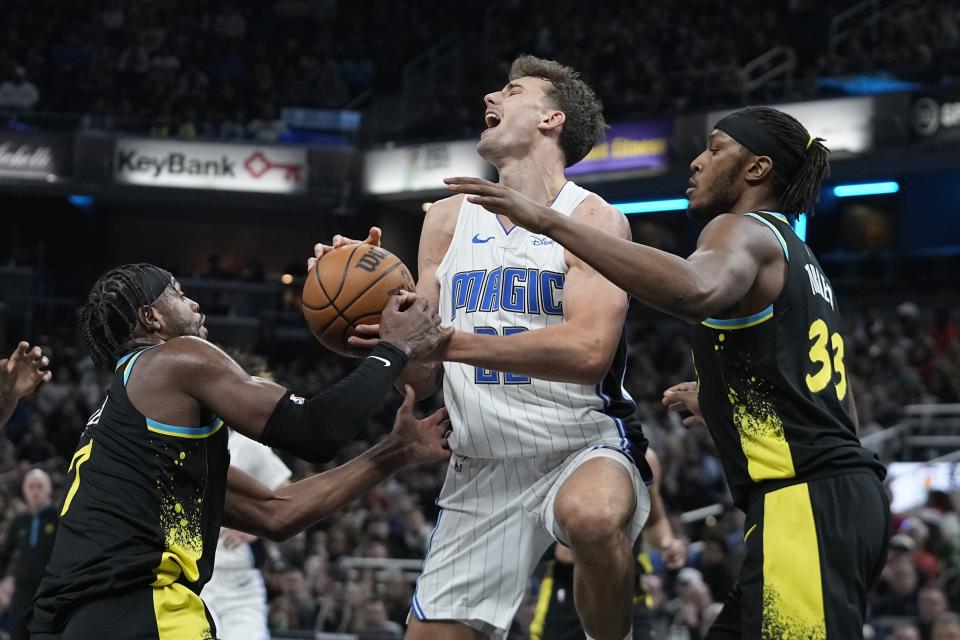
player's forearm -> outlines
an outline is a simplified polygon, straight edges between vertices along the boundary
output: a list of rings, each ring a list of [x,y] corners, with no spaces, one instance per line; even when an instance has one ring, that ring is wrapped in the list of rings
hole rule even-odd
[[[399,373],[406,363],[405,354],[383,342],[349,376],[310,399],[293,401],[293,396],[286,395],[280,399],[260,434],[259,441],[271,447],[275,447],[307,460],[325,462],[333,458],[339,449],[354,438],[369,422],[389,393]]]
[[[405,445],[391,435],[384,440],[353,460],[332,470],[302,480],[277,490],[267,509],[267,529],[263,531],[248,531],[275,541],[282,541],[301,531],[366,493],[406,464]]]
[[[439,390],[443,374],[442,363],[438,362],[423,363],[415,362],[406,366],[393,385],[402,394],[405,384],[413,387],[418,400],[431,396]]]
[[[456,331],[451,339],[444,359],[487,369],[545,380],[593,385],[601,381],[612,361],[615,345],[604,345],[601,337],[594,332],[587,334],[578,328],[566,323],[556,326],[522,332],[509,336],[495,336]]]
[[[698,322],[711,314],[705,307],[708,289],[694,268],[687,260],[675,255],[621,238],[573,220],[567,216],[553,215],[545,227],[544,232],[613,283],[641,302],[658,310],[691,322]]]
[[[665,547],[667,542],[673,539],[674,535],[669,521],[664,514],[660,514],[662,515],[653,522],[648,521],[643,531],[644,541],[649,545],[657,550],[661,550]]]

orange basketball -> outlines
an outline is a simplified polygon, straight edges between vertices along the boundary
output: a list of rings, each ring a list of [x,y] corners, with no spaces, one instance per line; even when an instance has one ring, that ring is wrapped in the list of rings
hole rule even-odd
[[[385,249],[366,244],[351,244],[336,249],[319,260],[308,274],[302,293],[302,312],[313,335],[327,348],[341,355],[356,357],[362,355],[347,344],[347,339],[354,334],[354,327],[359,324],[377,324],[390,296],[400,290],[414,291],[415,284],[410,272],[400,259]]]

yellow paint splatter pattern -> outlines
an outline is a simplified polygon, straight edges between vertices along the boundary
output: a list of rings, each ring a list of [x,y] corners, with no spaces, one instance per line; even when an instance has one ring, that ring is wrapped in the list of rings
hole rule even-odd
[[[200,575],[198,563],[203,555],[204,546],[203,535],[203,508],[202,499],[204,483],[182,477],[192,473],[186,464],[187,453],[180,451],[171,461],[171,468],[159,484],[161,497],[160,514],[160,524],[165,537],[165,549],[164,558],[158,570],[158,581],[163,583],[176,581],[181,573],[189,582],[196,582]],[[173,574],[161,577],[161,573]]]
[[[749,376],[739,391],[728,386],[728,399],[731,405],[733,421],[738,431],[742,450],[748,462],[748,473],[753,481],[773,479],[791,478],[795,476],[795,469],[781,419],[775,410],[772,400],[772,390],[765,388],[764,382],[753,376]]]
[[[763,590],[763,606],[761,640],[826,640],[826,630],[824,620],[805,620],[797,615],[789,615],[790,608],[777,591],[770,587],[765,586]]]

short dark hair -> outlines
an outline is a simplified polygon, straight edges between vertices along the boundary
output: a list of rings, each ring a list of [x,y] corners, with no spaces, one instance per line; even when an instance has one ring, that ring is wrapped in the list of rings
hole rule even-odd
[[[516,58],[511,65],[509,76],[510,81],[523,77],[537,77],[547,81],[552,85],[545,94],[552,104],[566,115],[566,119],[559,137],[559,143],[564,156],[565,166],[570,166],[582,160],[599,141],[607,125],[604,120],[602,103],[593,90],[581,78],[579,72],[570,67],[552,60],[548,60],[525,54]]]
[[[802,158],[800,165],[792,175],[785,175],[782,170],[774,166],[773,174],[775,194],[779,201],[781,213],[794,218],[803,212],[810,216],[814,213],[814,206],[819,200],[822,181],[829,176],[829,149],[823,144],[823,138],[813,138],[807,130],[797,119],[782,111],[768,107],[747,107],[739,111],[744,112],[794,150],[798,157]]]
[[[146,263],[124,265],[109,271],[100,277],[91,289],[86,302],[80,313],[80,331],[95,365],[101,369],[108,369],[124,354],[137,322],[138,312],[147,295],[141,283],[140,275],[143,270],[158,268]]]

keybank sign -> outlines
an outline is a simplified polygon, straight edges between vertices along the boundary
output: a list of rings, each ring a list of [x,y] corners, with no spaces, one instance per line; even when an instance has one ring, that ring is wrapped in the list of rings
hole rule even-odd
[[[117,183],[147,186],[280,193],[298,193],[306,190],[308,173],[307,150],[301,147],[217,144],[164,140],[118,139],[114,158],[114,178]]]

